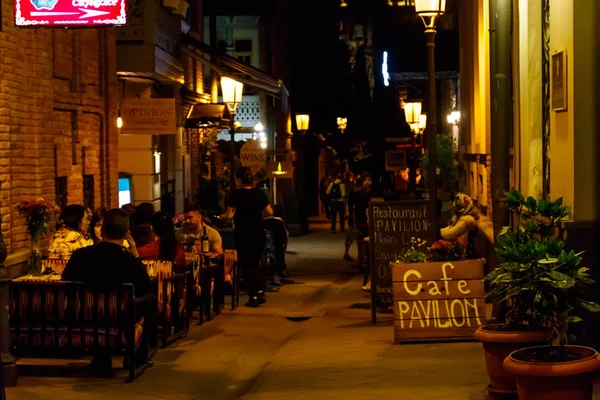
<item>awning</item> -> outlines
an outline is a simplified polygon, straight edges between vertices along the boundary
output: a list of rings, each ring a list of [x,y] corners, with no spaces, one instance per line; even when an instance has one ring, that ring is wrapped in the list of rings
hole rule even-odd
[[[220,128],[224,129],[228,128],[231,122],[231,115],[227,106],[223,104],[206,104],[200,103],[192,106],[186,119],[185,126],[187,128]]]
[[[248,64],[241,62],[235,58],[217,50],[203,42],[201,38],[194,32],[190,32],[182,35],[183,47],[183,52],[187,55],[193,58],[222,75],[227,76],[233,75],[235,79],[247,85],[264,91],[271,96],[279,98],[286,104],[289,94],[283,82]],[[205,57],[210,55],[210,60]]]

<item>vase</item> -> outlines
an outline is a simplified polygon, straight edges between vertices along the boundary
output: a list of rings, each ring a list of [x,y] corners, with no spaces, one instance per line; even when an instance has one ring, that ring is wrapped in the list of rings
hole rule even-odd
[[[34,232],[31,236],[31,252],[29,262],[29,274],[41,274],[42,270],[42,255],[40,247],[41,233],[39,232]]]

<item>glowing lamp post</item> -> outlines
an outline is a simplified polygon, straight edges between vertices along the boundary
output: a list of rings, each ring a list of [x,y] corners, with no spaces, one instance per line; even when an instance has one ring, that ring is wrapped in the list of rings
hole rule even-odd
[[[232,188],[235,181],[235,130],[234,119],[237,106],[242,102],[243,90],[244,84],[228,77],[221,77],[221,83],[222,97],[223,101],[227,106],[231,114],[231,123],[229,131],[230,135],[230,152],[231,150],[230,169]]]
[[[446,0],[415,0],[415,12],[422,18],[425,28],[425,32],[427,40],[428,64],[428,74],[429,94],[428,103],[429,107],[427,120],[428,126],[426,138],[428,153],[428,183],[430,207],[430,214],[431,232],[437,232],[436,205],[436,199],[437,195],[436,184],[436,136],[437,132],[436,109],[436,90],[435,67],[435,38],[436,30],[435,23],[437,18],[445,13]]]
[[[347,118],[345,117],[338,117],[337,120],[338,129],[339,129],[342,135],[347,127]]]
[[[296,122],[297,130],[303,134],[304,135],[309,128],[310,116],[309,114],[296,114]]]
[[[407,122],[411,128],[412,146],[412,152],[409,162],[409,182],[408,190],[413,193],[416,191],[416,172],[417,166],[416,143],[416,135],[420,121],[422,107],[422,103],[420,101],[404,102],[404,110]]]

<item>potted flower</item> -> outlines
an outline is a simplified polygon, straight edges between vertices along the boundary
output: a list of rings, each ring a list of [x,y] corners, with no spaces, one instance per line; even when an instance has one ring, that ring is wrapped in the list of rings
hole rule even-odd
[[[34,201],[24,201],[17,204],[16,209],[25,219],[27,230],[31,237],[30,273],[41,273],[41,255],[40,244],[41,236],[47,232],[51,221],[59,215],[61,211],[59,207],[48,204],[44,199],[41,198]]]
[[[583,286],[591,282],[586,268],[579,266],[581,259],[579,255],[572,252],[566,252],[564,242],[556,233],[562,220],[568,216],[569,211],[560,198],[553,201],[542,199],[526,198],[515,188],[506,193],[507,204],[514,221],[513,227],[504,227],[497,237],[499,266],[485,277],[484,281],[491,285],[487,297],[495,300],[497,304],[506,307],[506,317],[503,324],[483,326],[476,332],[475,337],[483,343],[487,368],[490,379],[489,391],[493,394],[517,394],[517,385],[511,368],[503,369],[503,362],[508,355],[525,347],[544,344],[549,332],[556,331],[557,325],[550,320],[559,317],[561,332],[566,336],[566,316],[576,302],[593,309],[595,305],[578,300]]]

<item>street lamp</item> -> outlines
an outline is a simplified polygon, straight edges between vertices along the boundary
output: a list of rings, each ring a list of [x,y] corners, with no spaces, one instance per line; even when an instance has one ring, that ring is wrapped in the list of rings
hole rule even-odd
[[[343,134],[345,129],[347,128],[347,118],[345,117],[337,117],[337,122],[338,128],[341,132]]]
[[[422,18],[425,28],[425,32],[427,40],[428,64],[428,74],[429,94],[428,103],[429,107],[428,114],[428,129],[426,138],[428,151],[428,184],[429,190],[430,212],[431,232],[437,232],[436,203],[437,192],[436,189],[436,136],[437,132],[436,109],[436,90],[435,67],[435,33],[436,35],[435,20],[445,12],[446,0],[415,0],[415,7],[416,13]]]
[[[458,125],[458,124],[460,121],[460,112],[458,111],[452,111],[451,113],[447,115],[447,120],[449,124],[454,125]]]
[[[231,154],[230,167],[230,171],[232,186],[235,181],[235,124],[234,119],[237,106],[242,102],[243,90],[244,84],[228,77],[221,77],[221,83],[222,95],[223,101],[227,106],[231,114],[231,123],[229,131],[230,135],[230,148]]]
[[[415,194],[416,188],[416,170],[417,166],[416,143],[416,133],[418,133],[418,128],[420,120],[422,105],[421,101],[404,102],[404,109],[406,120],[411,128],[412,146],[412,152],[409,162],[409,191]]]
[[[309,129],[310,115],[308,114],[296,114],[296,122],[297,130],[303,134]]]

